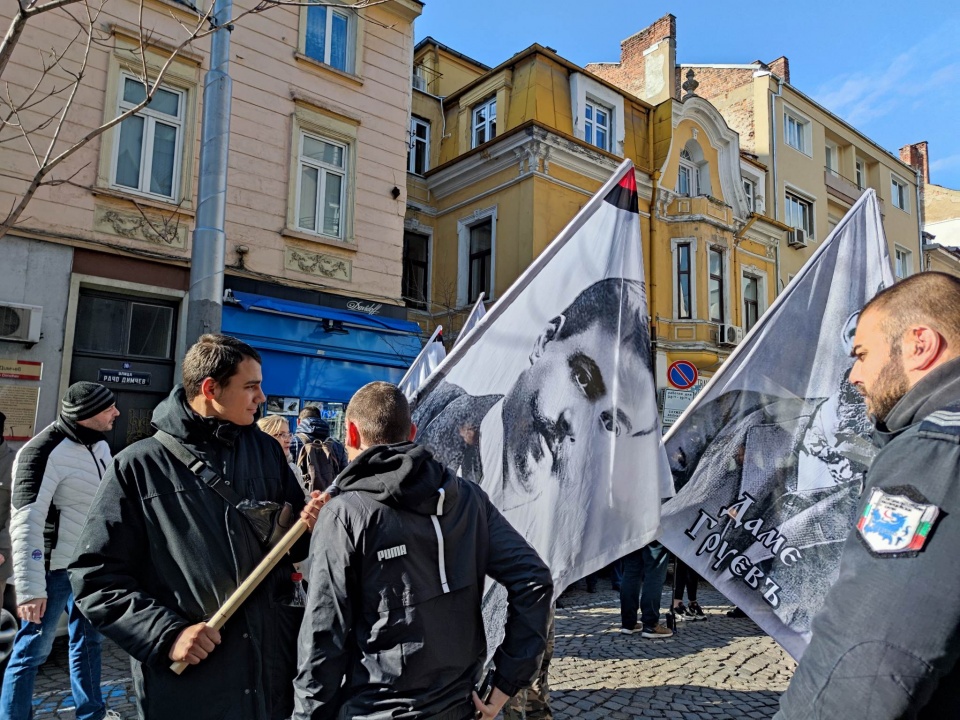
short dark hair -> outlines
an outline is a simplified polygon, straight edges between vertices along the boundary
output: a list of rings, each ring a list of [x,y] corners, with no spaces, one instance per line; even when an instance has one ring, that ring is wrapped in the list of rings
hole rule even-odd
[[[880,312],[884,315],[880,326],[891,345],[898,347],[905,332],[913,325],[926,324],[943,336],[951,346],[960,346],[960,280],[943,272],[927,271],[908,277],[881,291],[864,306],[861,317],[870,310]]]
[[[345,415],[347,421],[355,424],[359,431],[362,441],[370,446],[400,443],[409,441],[411,426],[411,415],[408,401],[396,385],[382,381],[370,382],[358,390],[349,402]]]
[[[605,278],[583,290],[563,312],[563,322],[554,339],[561,340],[578,335],[596,325],[620,338],[622,343],[632,347],[648,369],[652,369],[652,356],[649,329],[649,319],[646,313],[646,294],[643,282],[624,278]]]
[[[182,364],[183,384],[188,401],[199,395],[202,382],[209,377],[222,386],[228,385],[228,380],[235,374],[240,363],[247,357],[262,365],[261,355],[249,345],[231,336],[220,334],[205,334],[187,351]]]
[[[303,408],[300,412],[298,416],[298,420],[301,421],[310,418],[321,418],[322,415],[319,409],[315,406],[308,406]]]

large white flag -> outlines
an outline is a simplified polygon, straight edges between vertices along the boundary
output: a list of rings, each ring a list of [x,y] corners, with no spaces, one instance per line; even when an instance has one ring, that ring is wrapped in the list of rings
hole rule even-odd
[[[464,477],[480,483],[493,502],[536,549],[551,568],[557,595],[575,580],[652,541],[659,535],[660,498],[672,494],[669,470],[661,443],[654,387],[635,177],[632,163],[626,162],[480,321],[475,330],[453,349],[415,399],[414,420],[419,429],[417,440]]]
[[[446,355],[445,349],[442,342],[442,325],[438,325],[433,333],[405,374],[397,385],[409,401],[414,398],[418,389],[423,385],[440,364]]]
[[[848,380],[853,361],[849,354],[860,308],[880,290],[894,283],[875,191],[866,191],[664,438],[678,492],[663,508],[663,544],[717,588],[799,660],[810,638],[810,621],[837,576],[842,545],[852,528],[864,476],[875,451],[869,440],[871,428],[861,396]]]

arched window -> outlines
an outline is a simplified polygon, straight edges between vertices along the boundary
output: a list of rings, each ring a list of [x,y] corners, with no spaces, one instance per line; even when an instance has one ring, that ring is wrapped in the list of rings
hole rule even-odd
[[[696,140],[689,140],[680,153],[677,187],[678,194],[690,196],[710,195],[709,167],[704,157],[702,149]]]

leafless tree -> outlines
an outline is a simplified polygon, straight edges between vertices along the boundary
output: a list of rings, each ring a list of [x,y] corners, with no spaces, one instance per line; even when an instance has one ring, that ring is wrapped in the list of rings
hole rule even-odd
[[[165,53],[167,58],[158,70],[148,67],[147,55],[153,44],[153,31],[144,27],[144,0],[1,0],[15,3],[16,10],[0,46],[0,151],[15,145],[28,150],[36,165],[27,173],[0,172],[23,184],[6,215],[0,209],[0,240],[16,225],[40,187],[72,184],[86,166],[66,171],[61,166],[78,151],[103,133],[144,109],[157,93],[171,65],[188,47],[218,30],[211,17],[215,4],[211,1],[206,12],[199,11],[186,0],[174,0],[191,10],[195,17],[186,24],[170,13],[182,30],[182,37]],[[92,50],[105,46],[109,39],[98,23],[106,5],[112,3],[136,3],[138,7],[138,45],[134,51],[139,58],[138,78],[144,87],[143,100],[75,139],[64,140],[63,132],[85,83]],[[69,17],[75,26],[74,35],[63,39],[62,46],[38,53],[32,60],[25,58],[19,63],[34,70],[34,82],[28,86],[11,83],[8,73],[8,65],[27,26],[46,14],[59,13]],[[333,5],[329,2],[306,0],[260,0],[252,7],[239,11],[222,25],[233,25],[247,16],[261,13],[277,6]],[[356,0],[349,4],[336,6],[357,11],[384,3],[389,0]]]

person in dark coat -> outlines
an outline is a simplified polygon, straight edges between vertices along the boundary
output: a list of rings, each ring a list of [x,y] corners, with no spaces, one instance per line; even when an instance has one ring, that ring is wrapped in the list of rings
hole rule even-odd
[[[960,540],[960,280],[941,273],[925,272],[908,278],[877,294],[860,314],[852,354],[855,360],[849,379],[865,397],[868,412],[875,424],[874,441],[880,448],[866,476],[864,492],[841,554],[839,576],[812,622],[812,638],[782,699],[775,720],[937,720],[960,717],[960,579],[957,569],[957,550]]]
[[[208,485],[153,436],[135,443],[117,455],[102,481],[70,567],[72,585],[82,612],[99,630],[130,654],[140,719],[280,720],[290,715],[297,635],[304,608],[291,605],[293,562],[305,557],[309,541],[304,537],[243,604],[220,633],[205,624],[262,559],[267,547],[245,514]],[[287,463],[279,444],[253,424],[258,407],[265,399],[261,389],[260,357],[253,348],[229,336],[205,335],[185,354],[182,383],[154,410],[153,428],[164,432],[233,487],[239,497],[275,509],[287,503],[312,527],[323,501],[314,496],[304,508],[304,494]],[[169,670],[174,660],[190,665],[180,676]]]
[[[539,556],[493,505],[478,485],[460,478],[412,440],[415,432],[406,398],[396,386],[377,381],[358,390],[346,410],[347,449],[352,461],[338,479],[336,496],[321,516],[312,541],[307,611],[299,639],[299,672],[296,682],[296,720],[321,720],[337,718],[465,720],[479,714],[494,719],[509,697],[530,683],[539,669],[546,645],[553,586],[550,572]],[[493,655],[492,693],[485,703],[473,692],[488,654],[480,603],[487,575],[507,588],[506,637]]]

